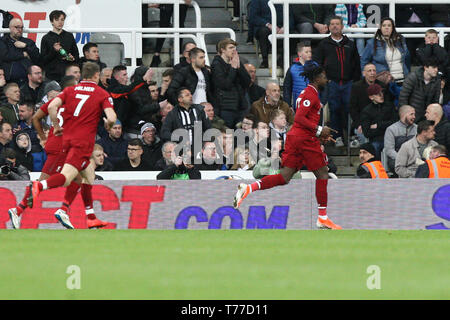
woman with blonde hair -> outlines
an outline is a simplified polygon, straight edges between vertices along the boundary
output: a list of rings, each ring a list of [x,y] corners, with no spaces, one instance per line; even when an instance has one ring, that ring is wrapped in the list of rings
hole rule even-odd
[[[250,170],[254,167],[256,163],[254,159],[252,158],[248,147],[237,147],[234,152],[234,161],[233,165],[230,170]]]

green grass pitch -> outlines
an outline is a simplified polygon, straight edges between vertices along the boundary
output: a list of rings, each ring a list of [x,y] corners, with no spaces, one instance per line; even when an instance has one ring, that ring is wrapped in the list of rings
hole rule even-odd
[[[228,230],[177,231],[130,230],[0,230],[0,299],[361,299],[450,299],[450,283],[449,262],[450,244],[448,231],[360,231],[356,230],[340,231]],[[369,265],[377,265],[380,269],[380,289],[368,290],[366,283],[372,273],[366,273]],[[80,289],[69,290],[66,285],[68,278],[75,276],[65,272],[71,264],[80,267]]]

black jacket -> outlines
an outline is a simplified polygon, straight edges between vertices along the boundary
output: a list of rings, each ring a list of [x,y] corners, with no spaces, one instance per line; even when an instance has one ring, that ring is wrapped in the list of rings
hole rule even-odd
[[[44,96],[44,89],[47,82],[41,84],[38,88],[34,89],[30,88],[27,81],[20,88],[21,97],[21,101],[31,101],[35,104],[39,103],[40,102]]]
[[[192,105],[188,111],[189,115],[189,120],[185,116],[186,111],[182,106],[176,105],[173,110],[168,113],[163,123],[160,136],[162,141],[170,141],[172,133],[177,129],[182,128],[188,130],[194,129],[194,124],[197,120],[202,122],[202,133],[211,128],[211,124],[205,113],[201,105]]]
[[[123,125],[128,123],[128,119],[130,114],[131,104],[129,100],[129,95],[140,88],[140,87],[145,85],[142,79],[137,79],[129,85],[123,85],[118,82],[113,76],[109,81],[109,85],[108,90],[114,100],[114,108],[117,115],[117,118],[121,121]]]
[[[367,93],[368,84],[364,77],[362,79],[352,84],[351,96],[350,97],[349,110],[352,120],[352,129],[356,129],[362,124],[360,119],[362,110],[371,103],[371,101]],[[394,100],[389,90],[386,90],[384,83],[378,80],[375,80],[375,83],[380,85],[384,89],[384,96],[385,100],[393,101]]]
[[[198,77],[191,64],[174,72],[173,77],[168,89],[168,99],[171,104],[175,106],[178,102],[177,97],[178,90],[183,87],[187,87],[193,96],[198,83]],[[207,100],[214,105],[211,84],[210,74],[207,68],[202,68],[202,72],[204,76],[206,84],[206,90]]]
[[[82,70],[82,67],[85,62],[93,62],[98,64],[101,70],[107,67],[108,66],[99,59],[98,61],[94,60],[86,59],[84,56],[80,58],[79,61],[80,70]]]
[[[10,81],[19,82],[19,85],[23,84],[27,77],[27,69],[32,65],[40,65],[40,54],[35,42],[30,39],[22,37],[18,40],[25,43],[26,47],[22,49],[20,48],[16,48],[14,44],[15,40],[11,38],[9,34],[5,34],[0,40],[0,62],[5,74],[5,78],[8,82]],[[24,57],[24,52],[28,52],[29,58]]]
[[[186,172],[189,176],[189,179],[201,179],[201,174],[199,170],[195,166],[189,169],[185,167],[184,163],[178,167],[174,164],[172,164],[168,166],[157,175],[157,180],[171,180],[174,174],[186,174]]]
[[[245,94],[245,90],[250,86],[251,80],[250,76],[241,61],[239,69],[232,68],[230,64],[226,63],[219,55],[216,55],[211,65],[212,73],[212,80],[214,92],[214,96],[216,100],[214,107],[216,115],[220,116],[220,110],[235,111],[244,110],[249,107],[244,96]]]
[[[423,66],[427,59],[431,57],[435,57],[438,60],[439,64],[439,71],[445,73],[447,72],[448,62],[448,55],[445,49],[438,44],[428,44],[416,49],[416,53],[419,63]]]
[[[141,157],[141,161],[139,165],[140,166],[135,167],[131,166],[130,162],[131,161],[127,158],[121,161],[114,166],[114,171],[151,171],[152,169],[150,164],[143,159]]]
[[[73,56],[75,60],[72,62],[78,62],[79,58],[79,51],[75,40],[73,34],[62,30],[61,35],[51,31],[42,37],[41,46],[42,64],[46,74],[46,77],[52,80],[60,81],[65,74],[65,69],[71,61],[64,60],[62,55],[54,49],[53,45],[57,42],[59,42],[65,51]]]
[[[104,150],[104,152],[107,156],[108,160],[116,167],[119,162],[127,157],[127,150],[128,142],[121,136],[118,140],[114,140],[108,135],[96,141],[96,143],[102,146]]]
[[[445,118],[444,114],[442,118],[436,125],[434,129],[435,131],[435,137],[433,140],[440,144],[445,146],[447,150],[450,150],[450,122]]]
[[[143,150],[144,151],[142,157],[143,160],[150,164],[152,170],[158,170],[154,168],[156,167],[156,163],[163,157],[161,147],[162,149],[162,143],[159,137],[154,138],[156,139],[152,145],[148,145],[144,143]]]
[[[140,121],[151,122],[152,116],[160,110],[160,106],[158,101],[153,101],[149,90],[148,86],[144,84],[144,85],[140,87],[134,92],[129,95],[130,111],[128,114],[128,118],[125,124],[126,131],[138,134],[140,133],[140,128],[143,124],[139,124]]]
[[[354,42],[344,35],[343,38],[339,43],[333,40],[330,36],[321,40],[313,55],[313,60],[320,64],[325,68],[327,77],[328,79],[338,83],[345,83],[352,80],[355,81],[359,80],[361,76],[360,71],[360,58]]]
[[[426,107],[430,104],[439,102],[441,81],[439,76],[434,78],[426,85],[424,81],[424,68],[422,67],[413,72],[409,73],[405,79],[399,97],[399,106],[408,104],[414,107],[416,112],[416,123],[417,123],[424,119],[425,111]]]
[[[185,57],[181,57],[180,59],[180,63],[177,64],[173,67],[174,71],[179,71],[181,69],[190,65],[187,61]]]
[[[384,135],[387,128],[398,120],[398,116],[393,103],[390,101],[385,101],[384,103],[380,104],[371,103],[364,108],[361,114],[361,124],[364,136],[368,138],[370,142],[376,141],[383,142],[384,140]],[[377,129],[371,129],[370,126],[377,123]]]

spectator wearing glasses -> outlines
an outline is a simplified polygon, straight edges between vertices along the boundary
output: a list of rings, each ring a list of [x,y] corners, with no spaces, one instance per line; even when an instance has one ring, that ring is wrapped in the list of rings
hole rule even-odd
[[[139,139],[133,139],[128,142],[127,153],[127,158],[119,162],[115,167],[115,171],[151,171],[151,165],[142,158],[143,152],[143,142]]]
[[[20,86],[27,82],[27,69],[32,65],[39,65],[41,57],[40,56],[39,50],[33,40],[23,37],[23,23],[21,19],[15,18],[10,21],[9,25],[10,33],[3,36],[0,40],[0,61],[5,72],[6,80],[8,82],[16,82]]]

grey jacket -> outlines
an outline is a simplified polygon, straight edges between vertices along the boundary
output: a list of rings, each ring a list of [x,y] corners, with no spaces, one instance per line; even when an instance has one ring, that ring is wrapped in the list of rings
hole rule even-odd
[[[431,79],[429,83],[425,85],[423,73],[425,68],[421,67],[414,72],[409,73],[405,79],[399,97],[399,106],[410,105],[414,107],[416,111],[416,122],[424,121],[425,110],[428,105],[432,103],[439,103],[440,91],[440,76]]]
[[[419,146],[416,136],[403,144],[398,152],[395,162],[395,171],[400,178],[409,178],[414,177],[416,172],[419,165],[423,163],[423,155],[419,155]],[[432,140],[428,142],[427,147],[432,147],[438,144]]]
[[[413,124],[407,127],[404,123],[399,120],[387,128],[384,137],[384,151],[388,158],[395,160],[398,152],[402,144],[407,141],[416,136],[417,132],[417,125]]]

